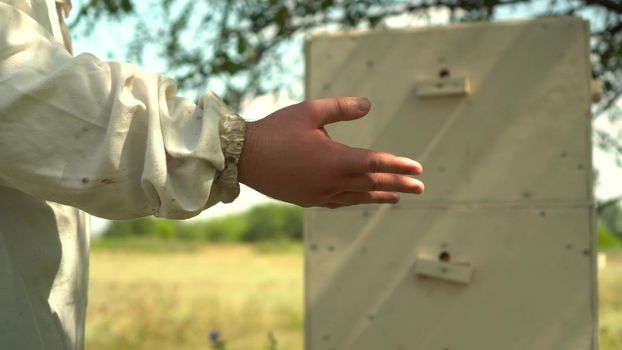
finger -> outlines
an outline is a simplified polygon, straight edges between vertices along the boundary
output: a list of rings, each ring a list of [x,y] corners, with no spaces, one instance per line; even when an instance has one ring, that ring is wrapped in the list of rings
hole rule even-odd
[[[330,209],[335,209],[352,206],[348,204],[330,203],[326,203],[319,206],[322,207]]]
[[[389,203],[393,204],[399,202],[401,196],[397,193],[393,192],[372,191],[370,192],[344,192],[334,196],[329,199],[330,203],[351,205],[360,204],[385,203]]]
[[[307,101],[301,104],[302,107],[308,109],[303,113],[312,117],[319,127],[336,122],[354,120],[362,117],[369,112],[371,105],[368,99],[360,97],[334,97],[336,98],[319,99]]]
[[[424,190],[424,184],[419,180],[407,176],[385,173],[367,173],[365,174],[352,176],[346,179],[346,181],[342,186],[343,190],[358,192],[378,191],[399,192],[421,194]]]
[[[350,172],[354,174],[367,173],[388,173],[408,175],[418,175],[422,173],[423,169],[422,165],[418,161],[403,157],[399,157],[389,153],[383,152],[377,152],[364,149],[356,149],[351,149],[349,160],[349,164],[351,164]]]

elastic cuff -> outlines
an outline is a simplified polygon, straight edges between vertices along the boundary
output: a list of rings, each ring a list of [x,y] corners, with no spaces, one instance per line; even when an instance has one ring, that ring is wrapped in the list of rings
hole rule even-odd
[[[226,113],[221,118],[219,124],[219,130],[221,145],[225,161],[225,167],[216,179],[216,184],[220,187],[221,201],[225,203],[233,202],[238,196],[240,192],[240,187],[238,179],[238,164],[244,143],[246,131],[246,123],[244,119],[229,109],[225,108]]]

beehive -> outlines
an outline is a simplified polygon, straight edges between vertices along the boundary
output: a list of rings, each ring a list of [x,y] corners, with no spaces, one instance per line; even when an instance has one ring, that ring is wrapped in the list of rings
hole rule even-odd
[[[568,17],[504,23],[480,23],[418,29],[357,32],[313,36],[306,43],[306,89],[308,99],[347,94],[365,96],[372,100],[372,112],[362,120],[334,125],[327,129],[335,140],[355,146],[387,151],[420,160],[424,166],[425,195],[404,197],[397,206],[369,205],[336,210],[308,209],[305,226],[306,302],[306,350],[510,350],[539,350],[597,349],[597,300],[591,163],[589,29],[585,21]]]

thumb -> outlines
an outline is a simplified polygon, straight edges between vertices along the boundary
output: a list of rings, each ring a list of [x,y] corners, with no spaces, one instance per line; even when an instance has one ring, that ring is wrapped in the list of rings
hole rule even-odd
[[[369,112],[371,105],[370,101],[366,98],[360,97],[336,97],[332,98],[320,99],[307,101],[305,107],[308,108],[310,118],[320,127],[329,124],[341,121],[347,121],[361,118]]]

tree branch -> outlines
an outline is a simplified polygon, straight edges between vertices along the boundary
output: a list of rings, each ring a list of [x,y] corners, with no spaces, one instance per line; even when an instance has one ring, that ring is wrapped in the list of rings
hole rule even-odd
[[[610,0],[583,0],[584,3],[588,6],[598,6],[603,7],[611,11],[619,13],[622,13],[622,2],[619,2],[619,0],[614,1]]]

